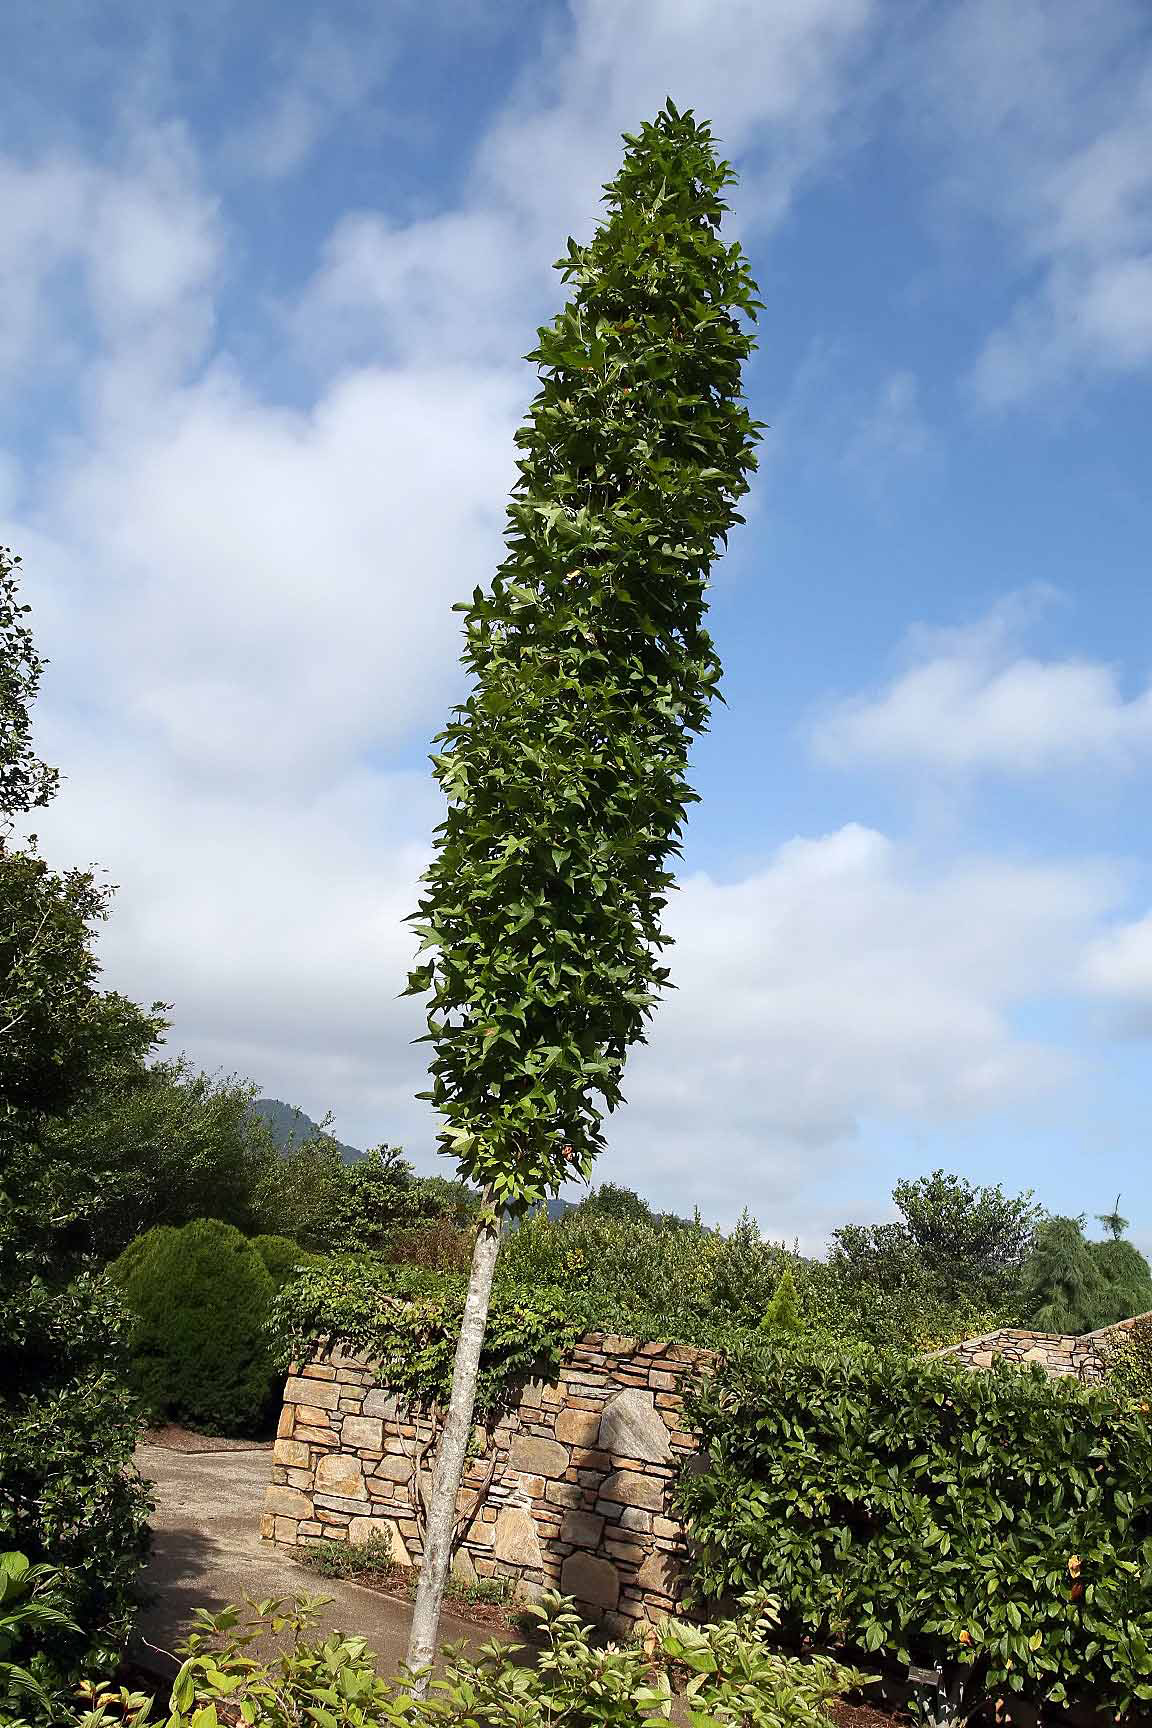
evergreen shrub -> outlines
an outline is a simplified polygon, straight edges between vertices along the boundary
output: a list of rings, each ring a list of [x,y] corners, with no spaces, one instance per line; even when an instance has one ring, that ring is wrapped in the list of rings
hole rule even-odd
[[[692,1396],[688,1417],[700,1435],[703,1466],[679,1485],[679,1501],[693,1540],[695,1586],[708,1599],[757,1587],[778,1594],[786,1627],[815,1640],[944,1670],[946,1691],[972,1707],[1009,1689],[1059,1704],[1073,1698],[1120,1714],[1152,1698],[1152,1433],[1146,1413],[1099,1388],[1017,1367],[972,1374],[954,1365],[860,1349],[830,1353],[823,1347],[761,1343],[736,1352]]]
[[[133,1616],[133,1585],[146,1553],[149,1495],[132,1463],[137,1429],[135,1406],[125,1387],[127,1318],[107,1280],[84,1276],[68,1287],[51,1288],[38,1278],[27,1281],[13,1294],[0,1290],[0,1550],[18,1551],[36,1566],[48,1563],[54,1568],[53,1596],[69,1623],[51,1623],[38,1629],[36,1672],[44,1686],[64,1686],[84,1671],[116,1664]]]
[[[272,1279],[274,1291],[278,1292],[292,1279],[298,1268],[317,1264],[321,1257],[304,1250],[296,1241],[284,1235],[265,1234],[249,1237],[249,1244],[259,1257]]]
[[[131,1243],[109,1271],[133,1315],[131,1382],[148,1417],[178,1421],[198,1429],[226,1435],[250,1435],[259,1431],[269,1415],[274,1386],[271,1344],[265,1325],[276,1286],[257,1249],[235,1228],[216,1220],[198,1219],[181,1228],[157,1227]]]

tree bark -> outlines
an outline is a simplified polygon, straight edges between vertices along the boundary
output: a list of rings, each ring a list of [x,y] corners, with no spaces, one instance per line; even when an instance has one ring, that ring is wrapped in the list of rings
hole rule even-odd
[[[478,1229],[474,1247],[469,1284],[455,1356],[451,1394],[441,1442],[406,1660],[410,1669],[428,1668],[434,1658],[444,1592],[448,1575],[457,1520],[457,1503],[472,1424],[479,1360],[486,1327],[491,1290],[500,1237],[498,1220],[487,1211]],[[412,1690],[422,1697],[427,1685],[427,1677],[415,1683]]]

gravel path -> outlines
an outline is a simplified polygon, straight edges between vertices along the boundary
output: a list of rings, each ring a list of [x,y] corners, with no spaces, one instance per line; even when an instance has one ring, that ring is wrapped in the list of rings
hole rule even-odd
[[[343,1580],[320,1579],[259,1536],[261,1506],[272,1463],[267,1447],[240,1449],[235,1442],[221,1442],[219,1450],[184,1451],[145,1443],[136,1450],[139,1469],[154,1484],[153,1553],[143,1579],[147,1598],[133,1655],[140,1664],[168,1676],[175,1670],[174,1648],[185,1634],[192,1611],[199,1606],[214,1609],[252,1597],[326,1596],[332,1599],[321,1616],[324,1626],[364,1635],[378,1654],[383,1673],[398,1668],[406,1646],[410,1604]],[[494,1628],[469,1623],[446,1611],[442,1623],[442,1642],[481,1644],[494,1636]]]

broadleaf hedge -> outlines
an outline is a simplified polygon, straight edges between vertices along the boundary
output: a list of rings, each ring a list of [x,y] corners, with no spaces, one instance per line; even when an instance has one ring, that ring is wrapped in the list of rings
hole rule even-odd
[[[738,1350],[691,1397],[690,1419],[701,1435],[703,1467],[680,1483],[679,1500],[694,1542],[696,1588],[713,1599],[758,1587],[778,1595],[786,1627],[813,1640],[943,1669],[947,1688],[963,1682],[967,1705],[1008,1690],[1056,1703],[1078,1698],[1120,1714],[1152,1698],[1152,1436],[1146,1414],[1099,1389],[1018,1367],[973,1374],[950,1364],[863,1349],[840,1351],[760,1343]]]

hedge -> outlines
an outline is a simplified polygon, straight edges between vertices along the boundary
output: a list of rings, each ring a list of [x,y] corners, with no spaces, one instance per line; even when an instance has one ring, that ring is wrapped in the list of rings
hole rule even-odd
[[[760,1344],[740,1350],[692,1396],[689,1417],[701,1435],[703,1467],[679,1485],[679,1501],[695,1545],[694,1574],[698,1592],[711,1599],[759,1587],[779,1594],[787,1628],[817,1641],[943,1670],[945,1694],[965,1699],[963,1714],[1006,1689],[1056,1703],[1077,1699],[1119,1714],[1152,1697],[1152,1438],[1146,1413],[1102,1390],[1007,1366],[979,1375],[953,1365],[865,1350],[828,1354],[808,1346]]]

